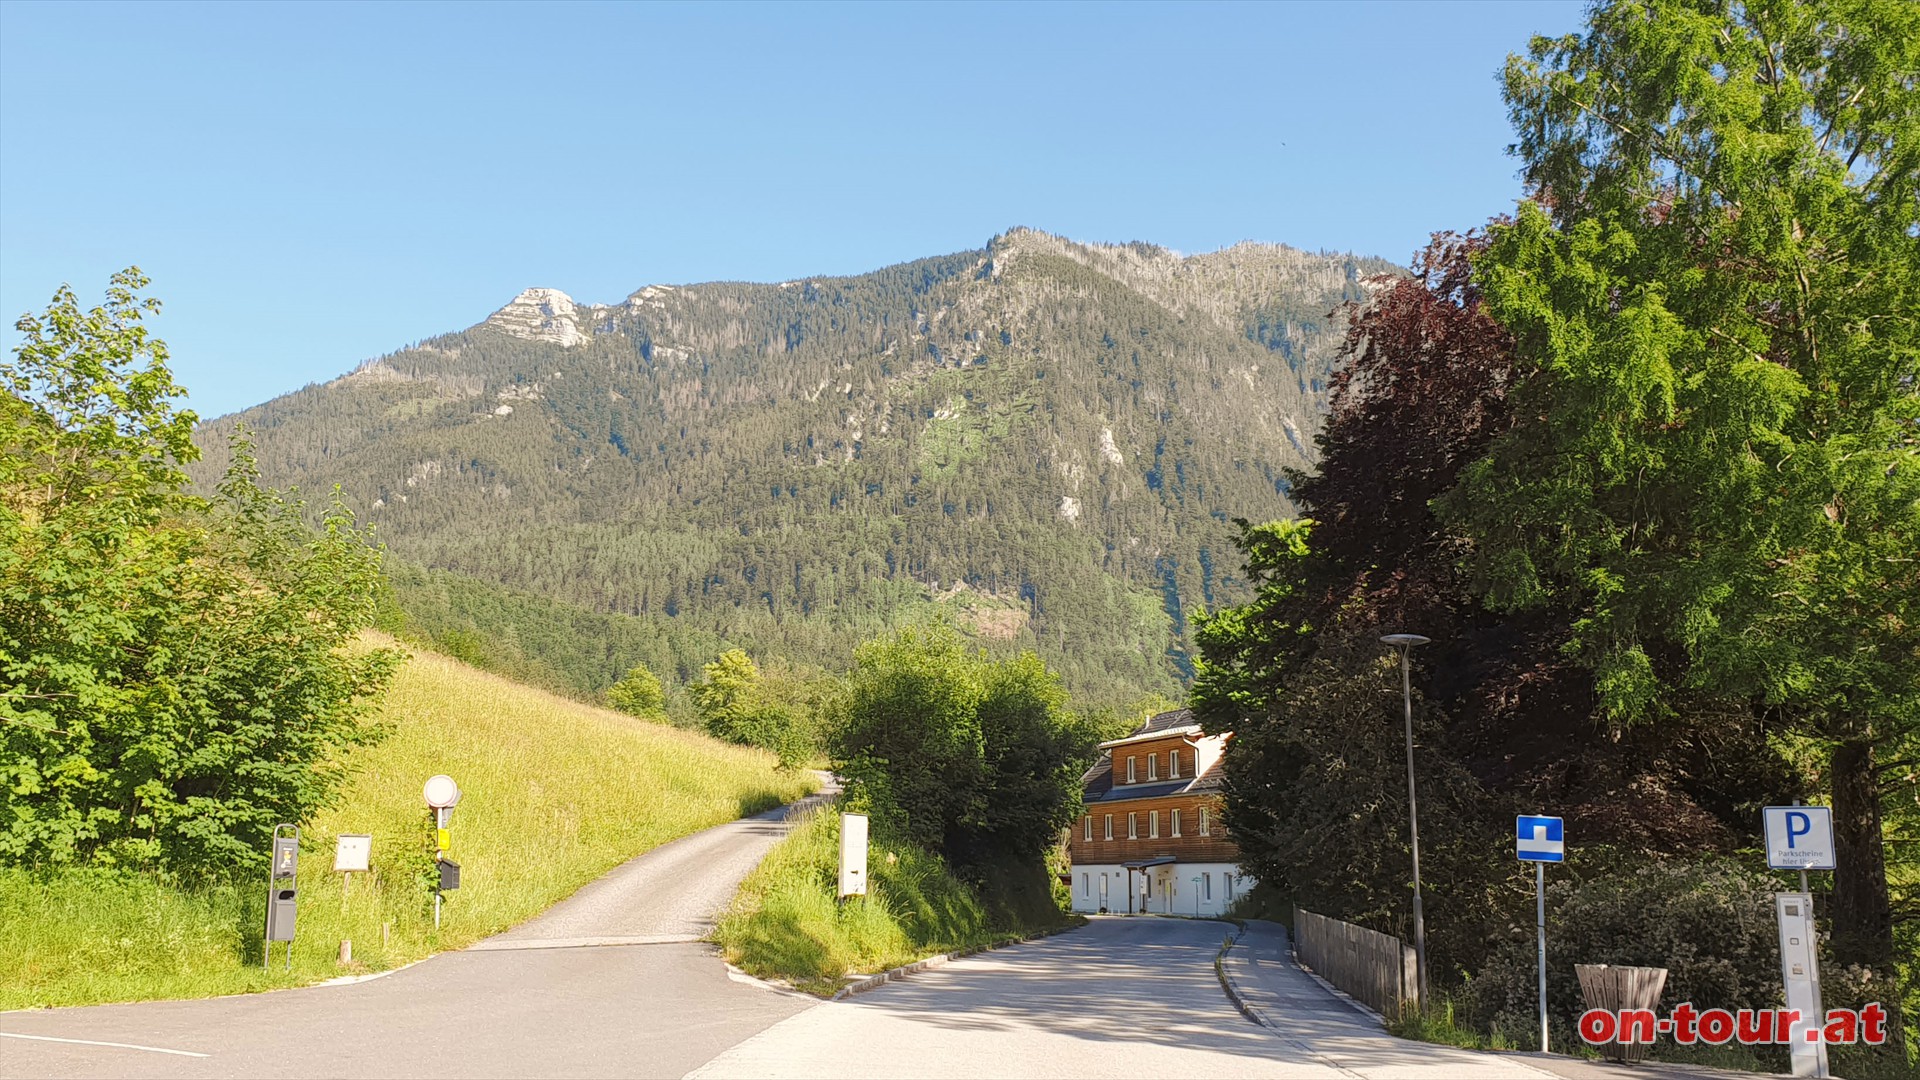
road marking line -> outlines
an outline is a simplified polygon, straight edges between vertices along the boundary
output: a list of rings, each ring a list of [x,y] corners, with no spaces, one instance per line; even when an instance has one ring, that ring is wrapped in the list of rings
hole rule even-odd
[[[198,1058],[205,1058],[211,1055],[197,1052],[124,1043],[0,1032],[0,1037],[71,1044],[111,1047]]]

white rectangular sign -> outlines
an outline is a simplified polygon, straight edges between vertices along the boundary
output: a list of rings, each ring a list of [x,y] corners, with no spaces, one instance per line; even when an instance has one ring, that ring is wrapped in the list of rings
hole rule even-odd
[[[867,871],[869,820],[865,814],[843,813],[841,819],[838,896],[867,894]]]
[[[1792,870],[1833,870],[1837,866],[1830,808],[1815,806],[1776,806],[1763,809],[1768,862],[1770,868]]]
[[[371,835],[361,834],[342,834],[337,837],[336,856],[333,867],[336,872],[364,872],[369,871]]]

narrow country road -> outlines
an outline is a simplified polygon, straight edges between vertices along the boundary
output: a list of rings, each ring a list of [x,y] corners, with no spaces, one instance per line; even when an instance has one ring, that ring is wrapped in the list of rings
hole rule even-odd
[[[913,1078],[1155,1076],[1438,1080],[1442,1078],[1540,1078],[1549,1075],[1512,1058],[1394,1039],[1294,969],[1301,992],[1279,1030],[1253,1024],[1225,997],[1212,962],[1231,926],[1224,923],[1143,917],[1102,917],[1068,934],[965,958],[842,1002],[829,1003],[789,1017],[705,1064],[696,1077],[890,1077]]]
[[[1378,1080],[1587,1078],[1598,1068],[1573,1062],[1479,1053],[1394,1039],[1292,965],[1280,926],[1252,922],[1224,965],[1258,1024],[1244,1016],[1225,994],[1213,963],[1229,924],[1153,917],[1102,917],[1063,935],[958,960],[841,1002],[822,1003],[731,975],[700,937],[747,872],[788,829],[782,810],[697,833],[630,861],[528,923],[467,949],[357,983],[216,999],[0,1013],[0,1077],[805,1077],[1004,1077],[1171,1076]],[[1693,1080],[1697,1074],[1653,1068],[1648,1080]]]
[[[741,879],[788,830],[785,808],[690,835],[627,862],[529,922],[463,951],[446,953],[394,973],[361,982],[224,998],[0,1013],[0,1077],[508,1077],[681,1076],[738,1042],[811,1004],[810,1000],[735,979],[700,939],[733,896]]]

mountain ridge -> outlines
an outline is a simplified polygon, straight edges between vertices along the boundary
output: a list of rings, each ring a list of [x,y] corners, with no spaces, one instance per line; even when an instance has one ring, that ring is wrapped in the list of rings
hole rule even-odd
[[[1391,263],[1248,243],[1194,256],[1146,244],[1092,245],[1016,228],[975,249],[841,277],[640,287],[618,305],[580,304],[559,289],[529,288],[479,323],[370,360],[347,374],[202,425],[202,483],[218,474],[234,426],[249,424],[266,481],[316,490],[338,483],[403,561],[609,615],[650,620],[826,666],[843,665],[853,643],[907,620],[946,614],[995,642],[1039,648],[1083,695],[1110,702],[1134,691],[1175,693],[1185,674],[1188,614],[1237,595],[1231,519],[1289,514],[1287,470],[1308,469],[1344,302],[1364,300]],[[619,676],[613,656],[573,680],[585,690]]]

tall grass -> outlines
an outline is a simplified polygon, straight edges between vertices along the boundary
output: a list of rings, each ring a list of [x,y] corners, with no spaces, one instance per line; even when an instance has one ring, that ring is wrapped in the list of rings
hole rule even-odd
[[[986,946],[1064,921],[1064,915],[1047,903],[1043,878],[1036,908],[1029,888],[989,882],[989,898],[954,876],[942,859],[876,829],[870,840],[868,895],[835,901],[840,823],[837,810],[813,811],[745,880],[731,908],[718,923],[713,937],[732,963],[759,977],[783,980],[812,994],[832,994],[850,973],[875,973],[941,953]],[[1013,897],[1032,910],[1017,912],[1003,898]]]
[[[405,664],[381,706],[392,736],[357,755],[358,773],[338,806],[308,824],[302,834],[298,928],[290,974],[277,944],[271,970],[260,968],[266,880],[183,890],[141,874],[92,870],[43,873],[0,868],[0,1009],[241,992],[387,968],[464,945],[525,920],[620,862],[674,838],[797,798],[815,785],[811,775],[779,770],[773,755],[580,704],[420,651]],[[462,865],[461,889],[447,894],[441,930],[433,929],[429,876],[432,829],[419,789],[437,771],[454,776],[464,794],[452,820],[451,857]],[[373,834],[372,873],[354,875],[350,886],[332,868],[335,837],[343,832]],[[336,962],[341,939],[351,939],[354,964],[345,969]]]

